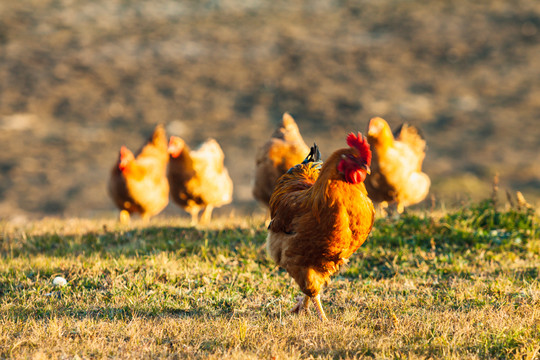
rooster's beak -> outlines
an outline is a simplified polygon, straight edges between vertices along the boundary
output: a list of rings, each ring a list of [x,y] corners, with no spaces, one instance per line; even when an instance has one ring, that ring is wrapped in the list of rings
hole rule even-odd
[[[366,164],[364,164],[362,168],[365,170],[368,175],[372,174],[371,173],[371,170],[369,166]]]

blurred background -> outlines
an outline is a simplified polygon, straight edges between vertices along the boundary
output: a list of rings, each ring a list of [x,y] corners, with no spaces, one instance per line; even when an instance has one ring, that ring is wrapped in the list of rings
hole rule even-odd
[[[325,156],[343,145],[346,132],[356,130],[365,131],[370,117],[383,116],[394,128],[404,120],[422,129],[429,146],[423,169],[432,177],[432,194],[446,206],[490,196],[492,175],[499,172],[502,189],[521,190],[534,205],[540,197],[540,2],[536,0],[458,0],[452,1],[392,0],[328,0],[324,1],[200,0],[22,0],[0,2],[0,217],[5,219],[50,216],[117,216],[106,190],[107,179],[121,144],[137,150],[158,122],[166,124],[169,135],[181,135],[192,146],[209,137],[215,137],[224,148],[226,162],[234,182],[234,203],[215,212],[219,214],[262,212],[251,196],[255,149],[268,139],[285,110],[294,116],[307,144],[317,141]],[[176,206],[170,203],[165,213],[182,214]]]

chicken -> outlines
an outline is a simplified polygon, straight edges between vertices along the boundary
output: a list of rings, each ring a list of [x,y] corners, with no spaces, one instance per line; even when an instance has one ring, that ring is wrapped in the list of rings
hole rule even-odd
[[[422,170],[422,163],[425,157],[425,151],[426,143],[416,128],[405,123],[400,126],[392,133],[388,124],[383,118],[375,117],[370,120],[368,128],[368,140],[373,150],[372,174],[365,181],[367,192],[374,203],[381,203],[384,208],[389,204],[396,204],[398,213],[402,213],[405,207],[418,203],[426,198],[430,187],[430,178]]]
[[[224,153],[215,139],[209,139],[200,145],[198,149],[192,151],[180,137],[171,136],[169,143],[170,162],[168,176],[173,201],[190,213],[192,218],[192,225],[197,224],[199,211],[204,209],[201,219],[201,224],[210,221],[213,209],[230,203],[232,199],[233,184],[228,172],[224,165]]]
[[[169,199],[169,185],[167,179],[167,166],[169,159],[166,134],[162,125],[158,125],[145,145],[138,151],[136,156],[125,146],[121,147],[118,159],[112,170],[108,184],[108,192],[116,206],[120,209],[120,221],[125,224],[130,218],[130,214],[139,213],[144,221],[159,213],[167,206]]]
[[[314,301],[319,317],[323,320],[327,320],[320,299],[320,291],[329,279],[365,241],[371,231],[374,220],[374,208],[372,202],[368,197],[363,182],[370,170],[371,152],[366,139],[351,133],[346,139],[349,147],[335,151],[323,165],[319,160],[320,156],[316,144],[306,159],[300,164],[292,168],[278,180],[270,201],[271,219],[267,240],[267,250],[276,263],[285,269],[296,282],[305,296],[301,297],[292,312],[302,312],[307,310],[310,300]]]
[[[279,177],[292,167],[300,163],[309,152],[309,148],[304,142],[300,133],[297,125],[291,115],[284,113],[281,124],[272,135],[271,139],[262,146],[258,151],[256,155],[256,167],[255,180],[253,188],[253,196],[259,201],[269,207],[269,201],[275,185]]]

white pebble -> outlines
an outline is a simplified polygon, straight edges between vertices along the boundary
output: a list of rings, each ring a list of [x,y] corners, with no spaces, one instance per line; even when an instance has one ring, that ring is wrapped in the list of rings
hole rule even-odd
[[[68,283],[67,282],[63,277],[59,276],[58,276],[53,279],[53,284],[56,286],[64,286]]]

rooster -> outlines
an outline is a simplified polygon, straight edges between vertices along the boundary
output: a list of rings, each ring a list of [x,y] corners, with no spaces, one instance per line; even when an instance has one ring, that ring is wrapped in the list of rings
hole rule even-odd
[[[280,176],[293,166],[301,162],[309,151],[308,147],[304,142],[300,133],[297,125],[291,115],[284,113],[281,124],[274,132],[270,140],[263,145],[258,151],[256,155],[256,167],[255,180],[253,188],[253,196],[262,203],[268,206],[272,192],[277,181]]]
[[[125,146],[121,147],[118,159],[112,170],[108,184],[108,192],[116,206],[120,209],[120,220],[123,224],[128,222],[132,213],[139,213],[144,221],[162,211],[168,205],[169,187],[166,175],[168,161],[167,138],[163,126],[158,124],[146,144],[138,151],[136,156]]]
[[[371,152],[366,139],[360,134],[356,135],[351,133],[346,139],[349,147],[335,151],[323,165],[320,159],[320,155],[316,145],[312,148],[307,158],[301,163],[292,168],[280,178],[270,199],[271,220],[267,240],[267,250],[278,265],[286,269],[305,295],[299,299],[292,311],[298,313],[307,310],[310,300],[314,301],[319,317],[323,320],[327,320],[320,299],[320,291],[329,279],[365,241],[372,229],[374,218],[374,209],[371,201],[368,197],[363,182],[370,172]]]
[[[198,149],[191,151],[182,138],[171,136],[169,143],[170,162],[168,176],[173,201],[190,213],[192,218],[192,225],[197,225],[199,212],[204,209],[201,219],[201,223],[206,223],[210,221],[213,209],[230,203],[232,199],[233,184],[228,172],[224,165],[224,153],[215,139],[209,139],[200,145]]]
[[[418,203],[426,198],[430,187],[430,178],[422,170],[422,164],[425,157],[425,151],[426,143],[416,128],[405,123],[400,126],[392,133],[388,124],[383,118],[375,117],[370,120],[368,127],[368,140],[373,150],[373,158],[372,173],[366,180],[366,188],[372,201],[381,204],[383,208],[392,203],[396,203],[398,213],[402,213],[405,207]]]

